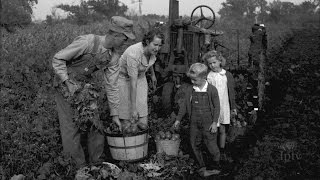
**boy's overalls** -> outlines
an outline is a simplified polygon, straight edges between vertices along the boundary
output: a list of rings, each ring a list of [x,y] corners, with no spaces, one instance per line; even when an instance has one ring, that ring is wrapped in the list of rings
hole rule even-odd
[[[220,154],[219,149],[217,145],[217,133],[211,133],[209,129],[213,121],[213,119],[209,102],[208,92],[197,92],[193,91],[191,98],[191,115],[190,136],[190,140],[193,151],[199,163],[200,168],[205,166],[201,149],[201,144],[203,140],[211,155],[212,155],[215,162],[218,162],[220,158]]]

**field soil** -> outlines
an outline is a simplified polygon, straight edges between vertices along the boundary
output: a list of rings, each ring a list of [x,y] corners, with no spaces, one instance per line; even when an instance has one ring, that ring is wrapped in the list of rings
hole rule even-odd
[[[288,38],[280,49],[269,50],[266,65],[266,93],[265,110],[258,113],[258,118],[254,124],[246,116],[242,116],[248,123],[247,128],[239,128],[234,140],[227,144],[227,161],[221,165],[230,173],[225,176],[212,176],[205,178],[200,177],[195,172],[197,168],[189,142],[189,132],[187,128],[181,130],[181,148],[182,152],[179,157],[170,158],[156,155],[156,149],[153,137],[158,130],[168,130],[174,122],[174,116],[166,118],[160,117],[161,112],[156,111],[162,106],[157,106],[150,115],[151,137],[149,143],[149,157],[144,161],[157,161],[165,164],[159,179],[212,179],[263,180],[320,179],[320,85],[319,81],[320,75],[320,28],[306,25],[304,29],[293,30],[293,35]],[[48,83],[52,77],[45,67],[35,64],[31,66],[39,71],[33,71],[30,67],[25,67],[18,63],[14,64],[6,63],[2,66],[9,70],[0,82],[5,88],[1,88],[0,94],[2,98],[0,102],[2,109],[0,113],[0,138],[0,179],[7,179],[15,174],[24,174],[29,179],[74,179],[77,170],[70,158],[61,155],[62,150],[59,127],[54,101],[50,98],[52,88]],[[126,177],[140,176],[144,180],[146,173],[137,167],[136,163],[113,162],[106,146],[106,161],[114,163],[126,170]],[[30,51],[33,55],[44,55],[48,57],[36,57],[40,59],[48,59],[49,53],[37,53]],[[207,153],[205,153],[209,165],[211,160]],[[41,73],[41,82],[37,77],[37,73]],[[246,108],[240,106],[241,110]],[[60,35],[56,37],[65,37]],[[13,43],[17,45],[22,43]]]
[[[238,129],[240,132],[233,142],[228,144],[228,160],[221,166],[230,173],[225,176],[212,176],[204,178],[195,173],[191,175],[187,174],[179,177],[171,177],[171,179],[213,179],[233,179],[246,180],[250,179],[259,180],[266,179],[270,180],[279,179],[317,179],[320,175],[320,130],[320,123],[319,119],[320,115],[320,87],[319,83],[320,73],[320,31],[316,28],[312,27],[303,29],[294,30],[294,34],[275,54],[270,54],[266,63],[266,70],[267,78],[265,110],[258,113],[258,119],[254,125]],[[182,141],[181,149],[193,159],[191,148],[188,144],[188,139]],[[188,131],[182,132],[182,138],[187,137]],[[207,162],[210,165],[210,158],[206,152]],[[150,151],[154,150],[152,141]]]
[[[294,36],[286,42],[281,50],[277,53],[270,56],[267,61],[266,71],[268,75],[268,83],[266,91],[267,99],[264,113],[260,113],[254,128],[245,134],[246,143],[243,143],[238,150],[232,149],[237,152],[233,155],[235,160],[231,179],[314,179],[320,178],[320,118],[320,86],[319,82],[320,74],[320,31],[316,28],[306,28],[294,31]]]

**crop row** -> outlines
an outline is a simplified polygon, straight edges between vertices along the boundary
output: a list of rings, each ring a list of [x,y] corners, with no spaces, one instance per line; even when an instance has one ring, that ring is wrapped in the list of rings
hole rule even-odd
[[[20,30],[13,34],[2,33],[1,46],[0,79],[0,84],[1,88],[0,95],[1,100],[0,105],[1,110],[0,115],[0,157],[2,158],[0,162],[0,179],[7,179],[12,175],[20,173],[25,175],[30,179],[64,179],[71,176],[74,171],[71,161],[60,153],[62,149],[59,131],[59,126],[53,97],[52,78],[51,59],[55,53],[70,43],[76,36],[89,33],[98,34],[103,34],[107,32],[108,22],[96,24],[95,25],[81,26],[66,24],[58,24],[53,26],[43,25],[37,25],[24,29]],[[283,42],[287,39],[291,32],[289,29],[284,26],[267,24],[268,41],[270,50],[279,48]],[[250,25],[243,25],[238,27],[240,34],[240,53],[243,57],[242,60],[245,61],[247,52],[249,45]],[[226,34],[220,38],[221,42],[231,49],[236,49],[236,45],[237,39],[232,29],[226,29],[221,24],[221,28]],[[225,51],[227,59],[230,61],[236,59],[235,53],[230,51]],[[140,40],[144,29],[137,25],[134,27]]]

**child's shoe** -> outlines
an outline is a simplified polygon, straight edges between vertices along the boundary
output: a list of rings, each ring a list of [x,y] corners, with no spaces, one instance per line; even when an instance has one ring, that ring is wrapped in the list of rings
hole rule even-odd
[[[213,169],[211,170],[205,170],[203,174],[203,177],[206,177],[214,175],[220,175],[221,171],[217,169]]]
[[[203,167],[199,169],[198,168],[197,172],[200,176],[204,177],[204,172],[206,171],[206,167]]]
[[[223,167],[219,162],[215,162],[213,167],[212,170],[208,170],[207,169],[208,173],[212,173],[213,176],[213,174],[221,176],[225,176],[229,175],[229,171],[224,168]]]
[[[220,170],[215,169],[211,170],[207,170],[206,167],[203,167],[201,168],[197,171],[200,176],[202,177],[206,177],[214,175],[218,175],[220,172]]]

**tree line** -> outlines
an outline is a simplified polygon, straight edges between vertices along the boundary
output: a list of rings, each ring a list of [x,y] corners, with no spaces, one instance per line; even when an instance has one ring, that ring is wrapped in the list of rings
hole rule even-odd
[[[225,0],[227,1],[222,3],[222,7],[219,12],[222,19],[227,20],[246,20],[250,21],[255,20],[261,22],[273,22],[277,23],[280,21],[287,21],[290,17],[295,16],[307,15],[311,16],[315,15],[319,15],[319,9],[316,8],[320,6],[320,0],[307,0],[298,5],[293,4],[295,3],[285,1],[275,0],[269,3],[265,0]]]
[[[320,0],[307,0],[298,5],[288,2],[277,0],[269,3],[265,0],[227,0],[222,3],[222,7],[218,12],[221,20],[231,21],[246,21],[255,22],[253,21],[266,22],[271,21],[276,23],[280,21],[289,21],[294,16],[302,16],[319,15]],[[56,8],[63,10],[68,13],[66,19],[58,19],[54,14],[46,16],[46,22],[49,24],[59,21],[74,23],[81,25],[103,20],[108,19],[112,16],[117,15],[126,16],[126,12],[128,11],[128,7],[119,0],[81,0],[80,5],[69,5],[61,4],[56,6]],[[14,27],[18,26],[21,27],[32,24],[33,6],[38,3],[38,0],[1,0],[0,9],[1,7],[1,26],[5,28],[9,31]],[[144,16],[163,20],[166,17],[153,14],[154,15],[144,15]]]

